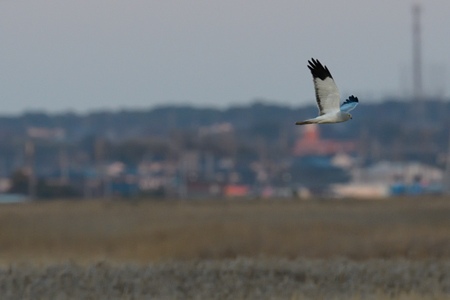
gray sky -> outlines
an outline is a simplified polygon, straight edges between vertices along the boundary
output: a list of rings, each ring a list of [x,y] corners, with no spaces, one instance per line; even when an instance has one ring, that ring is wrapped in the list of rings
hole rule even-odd
[[[380,99],[386,96],[410,93],[411,29],[411,1],[401,0],[392,1],[280,0],[229,0],[225,1],[189,0],[0,0],[0,114],[18,113],[28,110],[43,110],[51,112],[70,111],[85,112],[98,109],[147,108],[164,104],[189,104],[212,107],[226,107],[230,105],[251,103],[257,98],[263,98],[275,103],[299,106],[314,102],[312,82],[306,64],[310,57],[318,58],[329,67],[343,95],[354,94],[363,99]],[[422,5],[424,77],[425,90],[430,93],[443,92],[449,96],[450,64],[450,0],[430,0]]]

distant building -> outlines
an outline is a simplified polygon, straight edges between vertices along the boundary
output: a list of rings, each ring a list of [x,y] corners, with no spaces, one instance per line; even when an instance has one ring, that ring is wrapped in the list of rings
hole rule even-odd
[[[239,197],[248,196],[250,193],[250,187],[246,185],[234,184],[229,184],[224,187],[224,191],[223,192],[224,196],[229,197]]]
[[[47,140],[61,140],[65,138],[66,134],[64,129],[62,128],[55,128],[35,127],[28,127],[27,130],[27,135],[32,138],[37,138]]]
[[[363,170],[360,170],[358,174],[354,174],[354,180],[361,182],[371,182],[390,185],[396,183],[401,182],[405,184],[412,184],[418,181],[426,185],[441,183],[443,179],[443,172],[441,169],[431,166],[416,162],[396,162],[382,161]]]
[[[345,153],[354,152],[356,148],[355,143],[351,141],[345,141],[329,140],[321,139],[320,136],[319,128],[317,124],[310,124],[303,127],[303,133],[302,137],[298,139],[295,143],[293,151],[293,156],[320,155],[333,155],[339,153]]]
[[[443,171],[438,168],[420,163],[414,162],[395,162],[383,161],[363,169],[361,168],[356,168],[352,170],[352,181],[348,184],[334,186],[333,191],[337,196],[346,197],[368,198],[407,195],[436,194],[442,192]]]

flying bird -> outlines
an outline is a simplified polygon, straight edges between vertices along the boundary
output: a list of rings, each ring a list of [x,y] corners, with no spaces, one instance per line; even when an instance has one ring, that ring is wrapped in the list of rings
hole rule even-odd
[[[313,77],[316,99],[319,110],[319,116],[315,118],[304,120],[305,121],[296,122],[296,125],[301,125],[319,123],[317,124],[328,123],[335,123],[344,122],[352,118],[352,116],[349,112],[355,108],[359,102],[357,97],[351,96],[344,102],[340,106],[340,98],[339,91],[334,81],[334,80],[327,67],[323,65],[316,59],[313,58],[307,62],[309,63],[308,67]]]

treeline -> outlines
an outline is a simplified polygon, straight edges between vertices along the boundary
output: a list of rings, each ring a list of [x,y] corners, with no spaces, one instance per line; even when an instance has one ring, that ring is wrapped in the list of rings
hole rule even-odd
[[[233,126],[233,137],[241,148],[254,143],[266,143],[270,145],[276,143],[291,145],[300,134],[300,127],[294,125],[295,121],[317,115],[317,108],[313,106],[297,108],[261,102],[256,102],[247,106],[235,106],[227,109],[197,108],[186,106],[171,106],[159,107],[147,110],[131,110],[94,112],[87,114],[64,113],[58,114],[49,114],[41,112],[28,112],[18,116],[0,116],[0,140],[3,146],[0,151],[7,151],[8,144],[20,143],[20,141],[29,137],[29,128],[61,128],[65,134],[62,140],[70,145],[81,143],[89,147],[93,139],[102,138],[113,144],[139,143],[144,140],[165,153],[167,146],[164,141],[180,142],[183,147],[196,147],[205,142],[198,141],[198,133],[201,128],[226,122]],[[382,156],[389,153],[408,158],[414,158],[414,153],[423,153],[428,152],[434,154],[447,150],[450,130],[450,101],[424,100],[422,106],[409,101],[399,101],[391,98],[379,103],[366,103],[361,98],[361,103],[354,112],[352,121],[340,124],[321,126],[321,137],[326,138],[360,141],[363,151],[376,151]]]

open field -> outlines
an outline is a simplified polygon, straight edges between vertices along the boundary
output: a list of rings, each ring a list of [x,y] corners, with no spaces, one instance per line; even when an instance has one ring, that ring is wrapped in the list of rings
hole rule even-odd
[[[409,299],[445,299],[450,296],[450,199],[396,199],[372,201],[256,201],[172,201],[162,202],[142,201],[126,202],[106,201],[54,202],[0,205],[0,295],[10,295],[4,299],[48,298],[55,299],[148,299],[384,299],[390,297]]]
[[[323,201],[319,202],[277,201],[268,201],[160,202],[141,201],[132,203],[91,201],[87,202],[51,202],[0,206],[0,263],[29,261],[34,262],[63,262],[69,260],[77,262],[95,262],[99,260],[150,262],[166,260],[207,259],[217,259],[241,257],[325,258],[344,257],[358,260],[372,258],[450,259],[450,200],[420,199],[402,200],[376,201]]]

